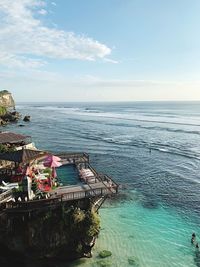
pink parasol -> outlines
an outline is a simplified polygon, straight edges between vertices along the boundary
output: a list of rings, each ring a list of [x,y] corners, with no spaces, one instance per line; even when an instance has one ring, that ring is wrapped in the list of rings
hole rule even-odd
[[[50,167],[53,168],[62,166],[63,165],[59,162],[44,162],[44,166],[46,167]]]
[[[46,157],[44,162],[44,166],[46,167],[57,168],[55,167],[60,167],[62,165],[59,161],[62,159],[56,156],[50,155]]]
[[[45,159],[45,161],[61,161],[61,158],[58,157],[53,155],[48,155]]]
[[[53,167],[52,170],[52,177],[55,178],[57,177],[56,169]]]
[[[56,169],[54,168],[62,166],[61,162],[60,164],[61,158],[58,157],[53,155],[50,155],[45,158],[44,166],[47,167],[51,167],[52,169],[52,178],[56,178],[57,176]]]

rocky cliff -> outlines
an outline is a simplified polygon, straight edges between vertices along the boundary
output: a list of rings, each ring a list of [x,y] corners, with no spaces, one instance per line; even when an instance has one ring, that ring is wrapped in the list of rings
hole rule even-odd
[[[5,90],[1,91],[0,92],[0,107],[10,108],[14,108],[15,106],[15,102],[13,98],[11,93],[9,91]]]
[[[18,111],[17,113],[15,110],[13,112],[12,107],[14,110],[15,106],[15,102],[13,98],[11,93],[9,91],[5,90],[1,91],[0,92],[0,126],[4,126],[9,123],[13,122],[17,122],[20,118],[21,116]]]
[[[18,266],[25,267],[54,266],[49,264],[55,260],[56,262],[73,260],[82,257],[91,257],[91,251],[99,232],[100,228],[99,219],[97,213],[93,211],[89,198],[83,201],[73,201],[67,204],[61,204],[61,206],[54,209],[40,212],[33,212],[17,214],[6,213],[0,215],[0,266]],[[41,266],[39,263],[41,260]]]

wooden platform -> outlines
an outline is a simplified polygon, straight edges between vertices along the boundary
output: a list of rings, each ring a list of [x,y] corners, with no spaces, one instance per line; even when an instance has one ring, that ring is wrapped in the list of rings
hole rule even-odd
[[[38,210],[49,209],[54,208],[68,201],[77,200],[81,200],[86,198],[95,199],[95,202],[98,202],[98,200],[104,199],[109,196],[118,192],[118,186],[111,178],[106,175],[97,173],[95,169],[90,165],[89,160],[89,156],[85,153],[72,153],[68,154],[64,152],[63,154],[59,154],[59,158],[60,156],[63,164],[76,164],[77,168],[83,164],[93,172],[95,177],[95,183],[83,183],[79,182],[77,185],[69,186],[63,186],[53,190],[46,196],[49,196],[45,199],[26,201],[20,201],[16,202],[12,201],[7,202],[7,201],[0,203],[0,210],[4,210],[5,212],[22,213],[30,212]]]
[[[71,186],[59,187],[58,189],[54,190],[50,193],[50,198],[46,199],[28,201],[20,202],[8,202],[4,203],[5,205],[6,212],[30,212],[36,210],[50,208],[54,208],[62,203],[69,201],[75,200],[79,200],[87,198],[107,197],[108,196],[117,193],[117,187],[105,187],[104,183],[99,182],[94,184],[91,187],[87,185],[77,186]]]

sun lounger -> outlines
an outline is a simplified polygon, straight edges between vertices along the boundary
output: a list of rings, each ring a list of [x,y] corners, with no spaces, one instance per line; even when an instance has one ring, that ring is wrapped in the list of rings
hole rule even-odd
[[[2,183],[4,186],[7,186],[9,183],[4,182],[3,180]]]

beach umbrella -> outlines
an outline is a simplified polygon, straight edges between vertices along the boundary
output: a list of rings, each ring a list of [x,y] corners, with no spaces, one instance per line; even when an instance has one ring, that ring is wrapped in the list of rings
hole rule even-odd
[[[47,167],[54,168],[62,166],[63,165],[59,162],[44,162],[44,166]]]
[[[56,178],[57,176],[57,175],[55,167],[53,167],[52,170],[52,178]]]
[[[45,161],[61,161],[61,158],[58,157],[53,155],[48,155],[45,159]]]
[[[49,155],[49,156],[45,158],[44,166],[49,167],[53,168],[52,169],[52,178],[56,178],[57,177],[56,168],[57,167],[58,167],[62,166],[61,162],[60,164],[61,158],[58,157],[53,155]]]
[[[57,168],[55,167],[59,167],[63,164],[60,163],[61,159],[61,158],[58,157],[53,155],[50,155],[46,157],[44,162],[44,166],[46,167]]]

